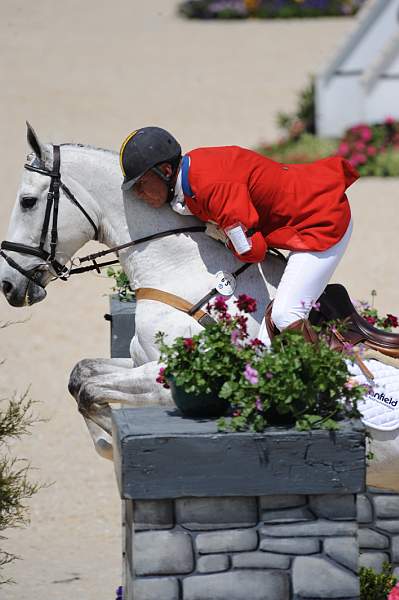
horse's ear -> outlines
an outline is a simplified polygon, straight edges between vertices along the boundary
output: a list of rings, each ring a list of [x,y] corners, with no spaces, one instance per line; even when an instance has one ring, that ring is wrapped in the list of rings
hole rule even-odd
[[[35,153],[40,162],[45,163],[45,151],[44,147],[39,140],[38,137],[33,128],[28,121],[26,121],[27,129],[27,140],[34,153]]]

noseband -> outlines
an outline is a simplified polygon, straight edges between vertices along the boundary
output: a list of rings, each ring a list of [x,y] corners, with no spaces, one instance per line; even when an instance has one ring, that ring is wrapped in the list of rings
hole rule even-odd
[[[58,212],[60,196],[60,188],[74,205],[78,208],[90,223],[94,230],[95,235],[93,239],[98,240],[98,229],[94,221],[68,188],[61,180],[60,167],[61,158],[60,155],[60,146],[54,144],[53,149],[53,166],[51,171],[40,167],[25,163],[24,168],[51,178],[47,199],[45,214],[40,239],[39,247],[30,246],[10,241],[2,241],[0,248],[0,255],[5,259],[8,264],[37,285],[44,287],[40,282],[40,272],[34,269],[28,270],[25,269],[5,253],[4,250],[36,256],[42,259],[53,268],[58,277],[63,278],[63,273],[65,273],[65,266],[59,263],[55,258],[58,239]],[[44,248],[49,231],[51,213],[52,215],[52,222],[50,236],[50,252],[46,251]]]

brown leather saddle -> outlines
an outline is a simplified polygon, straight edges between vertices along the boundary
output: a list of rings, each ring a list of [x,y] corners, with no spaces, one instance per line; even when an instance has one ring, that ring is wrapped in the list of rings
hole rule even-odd
[[[340,332],[344,339],[351,344],[357,344],[361,343],[370,348],[392,357],[399,358],[399,334],[386,332],[373,327],[370,323],[357,312],[345,287],[340,284],[329,284],[318,300],[320,306],[320,310],[312,309],[309,315],[309,320],[312,325],[321,326],[327,321],[336,320],[343,321],[343,328]]]

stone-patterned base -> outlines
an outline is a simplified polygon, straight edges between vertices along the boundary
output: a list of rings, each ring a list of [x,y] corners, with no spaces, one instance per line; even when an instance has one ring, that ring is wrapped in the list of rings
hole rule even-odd
[[[394,566],[394,574],[399,577],[399,496],[396,492],[375,488],[368,488],[367,493],[357,495],[357,501],[359,530],[360,566],[365,566],[380,571],[385,560]]]
[[[181,498],[174,500],[124,500],[126,528],[126,600],[232,600],[319,600],[327,598],[339,598],[343,600],[359,600],[357,524],[355,495],[287,495],[251,497]]]

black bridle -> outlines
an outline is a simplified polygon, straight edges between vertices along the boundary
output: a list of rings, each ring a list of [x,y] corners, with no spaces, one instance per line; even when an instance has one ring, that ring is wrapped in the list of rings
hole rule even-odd
[[[35,267],[29,270],[24,268],[4,252],[4,250],[36,256],[44,260],[46,264],[51,266],[58,277],[62,278],[67,272],[65,265],[60,264],[55,258],[58,239],[58,214],[60,195],[60,188],[69,199],[82,213],[90,223],[94,230],[95,235],[94,239],[98,240],[98,229],[94,221],[65,184],[61,181],[60,166],[60,147],[57,145],[53,145],[53,165],[51,171],[39,166],[31,164],[24,164],[25,169],[47,176],[51,178],[47,199],[45,214],[40,239],[39,246],[36,247],[9,241],[2,241],[0,248],[0,255],[5,259],[8,264],[37,285],[44,287],[41,283],[41,271]],[[49,245],[50,251],[44,249],[49,232],[51,214],[52,220]]]

